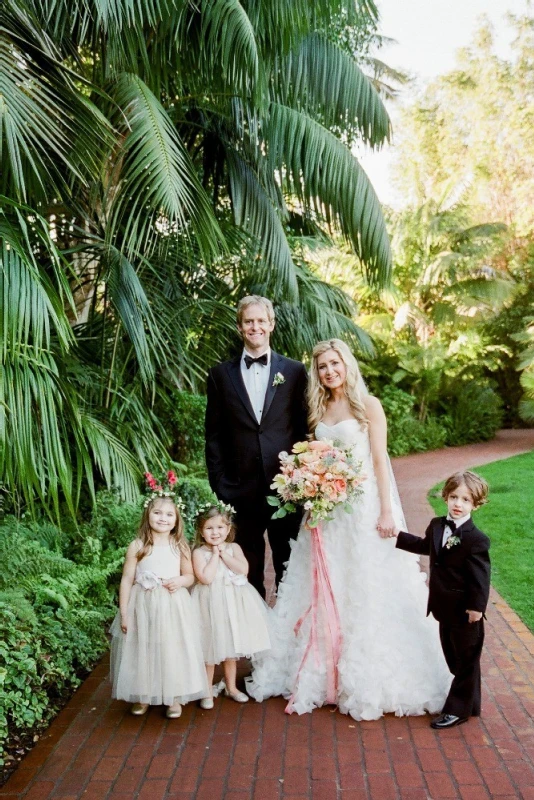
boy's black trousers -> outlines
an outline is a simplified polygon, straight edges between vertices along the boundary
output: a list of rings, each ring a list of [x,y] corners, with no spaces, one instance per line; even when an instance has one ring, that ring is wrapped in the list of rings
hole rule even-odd
[[[447,664],[454,677],[442,713],[455,715],[461,718],[480,715],[481,707],[481,676],[480,661],[484,637],[484,621],[482,619],[475,623],[466,623],[458,625],[452,625],[441,623],[439,627],[441,643]]]

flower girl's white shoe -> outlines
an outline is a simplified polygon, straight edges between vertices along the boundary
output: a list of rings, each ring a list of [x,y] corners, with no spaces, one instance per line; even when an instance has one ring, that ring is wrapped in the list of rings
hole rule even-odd
[[[239,703],[245,703],[249,701],[248,695],[244,693],[237,690],[230,692],[225,686],[224,692],[225,696],[230,698]]]
[[[182,713],[182,706],[179,704],[175,704],[170,706],[166,709],[166,717],[170,719],[174,719],[180,717]]]
[[[150,704],[138,703],[134,703],[130,708],[130,713],[135,716],[140,716],[145,714],[148,710]]]
[[[205,710],[210,710],[214,708],[214,701],[212,697],[208,697],[200,700],[200,707]]]

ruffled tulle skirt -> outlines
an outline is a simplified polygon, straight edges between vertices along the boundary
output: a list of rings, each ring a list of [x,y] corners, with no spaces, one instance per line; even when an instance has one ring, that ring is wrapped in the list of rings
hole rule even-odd
[[[200,622],[200,637],[204,660],[208,664],[219,664],[226,659],[248,657],[269,650],[271,645],[267,621],[268,607],[251,584],[235,585],[218,577],[211,585],[196,584],[192,593],[192,602]]]
[[[162,587],[146,590],[134,583],[129,600],[127,634],[121,632],[119,613],[112,623],[111,668],[112,697],[130,702],[171,705],[206,697],[209,693],[200,642],[198,621],[195,616],[189,592],[185,587],[173,593]]]
[[[441,650],[437,621],[426,616],[427,592],[424,574],[420,571],[417,556],[395,549],[395,539],[381,539],[376,530],[379,504],[376,482],[369,471],[364,494],[355,504],[353,513],[336,512],[333,520],[322,525],[322,540],[333,593],[339,614],[342,643],[338,664],[337,701],[340,710],[359,720],[375,720],[390,711],[400,716],[440,712],[452,680]],[[318,641],[301,663],[310,639],[311,615],[304,616],[312,601],[312,553],[310,532],[303,527],[293,545],[285,577],[279,588],[276,606],[271,612],[272,651],[253,660],[252,676],[247,679],[247,690],[256,700],[278,695],[293,699],[293,711],[304,713],[325,704],[327,696],[327,661],[323,635],[328,621],[323,607],[318,610]]]

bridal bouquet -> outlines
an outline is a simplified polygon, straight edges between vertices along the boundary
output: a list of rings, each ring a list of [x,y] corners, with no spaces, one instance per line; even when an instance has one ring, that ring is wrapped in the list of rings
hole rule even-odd
[[[280,453],[281,471],[274,478],[271,488],[277,490],[278,496],[267,497],[269,504],[277,508],[272,518],[279,518],[296,510],[296,505],[302,505],[309,514],[308,526],[315,527],[322,520],[328,520],[334,507],[341,504],[345,511],[352,511],[352,503],[362,491],[360,484],[367,478],[361,472],[361,463],[355,461],[351,447],[347,449],[335,445],[331,440],[296,442],[291,455],[284,451]]]

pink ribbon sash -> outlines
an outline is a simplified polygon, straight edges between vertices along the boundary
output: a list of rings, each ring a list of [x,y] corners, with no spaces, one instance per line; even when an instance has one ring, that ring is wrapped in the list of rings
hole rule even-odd
[[[311,614],[311,622],[309,638],[297,675],[293,692],[285,709],[286,713],[291,714],[294,710],[294,701],[297,693],[300,674],[313,648],[316,660],[318,660],[319,625],[321,624],[322,639],[325,646],[325,651],[327,674],[327,703],[336,705],[338,692],[338,665],[341,654],[342,638],[339,614],[331,582],[323,545],[320,527],[310,528],[311,537],[312,600],[311,604],[295,625],[294,632],[297,637],[305,620]]]

